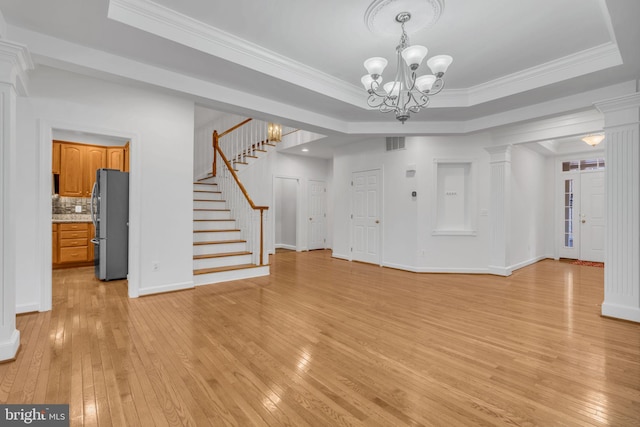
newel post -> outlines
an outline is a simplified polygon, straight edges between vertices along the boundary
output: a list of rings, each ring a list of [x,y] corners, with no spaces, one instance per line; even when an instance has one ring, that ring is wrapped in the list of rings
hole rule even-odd
[[[214,130],[212,138],[213,152],[212,172],[212,176],[216,177],[217,169],[217,161],[218,139],[218,135],[217,130]]]

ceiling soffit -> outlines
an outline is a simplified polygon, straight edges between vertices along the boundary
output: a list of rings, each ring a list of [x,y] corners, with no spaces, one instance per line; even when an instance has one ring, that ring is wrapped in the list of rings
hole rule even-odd
[[[238,64],[261,73],[283,80],[352,105],[367,109],[366,98],[361,87],[335,77],[280,54],[269,50],[159,4],[148,0],[109,0],[108,18],[183,45]],[[439,96],[432,99],[431,107],[447,108],[468,107],[602,70],[622,64],[622,58],[616,43],[612,41],[555,60],[467,88],[444,90]]]

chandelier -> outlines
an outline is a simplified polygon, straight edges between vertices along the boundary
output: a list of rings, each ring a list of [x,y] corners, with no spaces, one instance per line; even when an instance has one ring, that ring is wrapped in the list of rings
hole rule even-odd
[[[383,113],[394,112],[398,120],[403,123],[410,118],[410,113],[417,113],[423,108],[427,107],[430,101],[430,97],[439,93],[444,87],[443,77],[453,59],[447,55],[438,55],[428,59],[427,64],[433,74],[417,76],[416,71],[427,55],[428,49],[422,45],[409,45],[409,38],[405,30],[405,23],[411,19],[411,14],[407,12],[401,12],[394,18],[401,26],[402,32],[399,44],[396,48],[397,70],[394,80],[386,83],[381,87],[383,79],[381,75],[388,62],[384,57],[373,57],[366,60],[364,65],[368,73],[362,77],[361,81],[369,95],[367,102],[370,107],[379,109]]]

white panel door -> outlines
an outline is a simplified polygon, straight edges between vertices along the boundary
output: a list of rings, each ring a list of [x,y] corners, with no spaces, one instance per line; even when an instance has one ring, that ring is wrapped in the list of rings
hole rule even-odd
[[[326,185],[324,181],[309,180],[308,185],[308,211],[309,215],[308,220],[308,249],[310,250],[326,248]]]
[[[380,232],[381,190],[380,169],[358,172],[354,172],[352,176],[352,184],[353,188],[352,195],[352,260],[376,264],[380,265]]]
[[[605,196],[604,171],[581,172],[580,209],[580,259],[585,261],[604,262],[605,219]]]

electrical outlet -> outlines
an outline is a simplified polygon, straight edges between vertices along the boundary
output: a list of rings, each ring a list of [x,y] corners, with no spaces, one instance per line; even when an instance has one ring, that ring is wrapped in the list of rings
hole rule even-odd
[[[152,270],[154,271],[158,271],[159,269],[159,262],[157,261],[153,261],[152,264]]]
[[[82,211],[82,206],[78,205],[76,206],[75,207],[75,213],[81,213]]]

